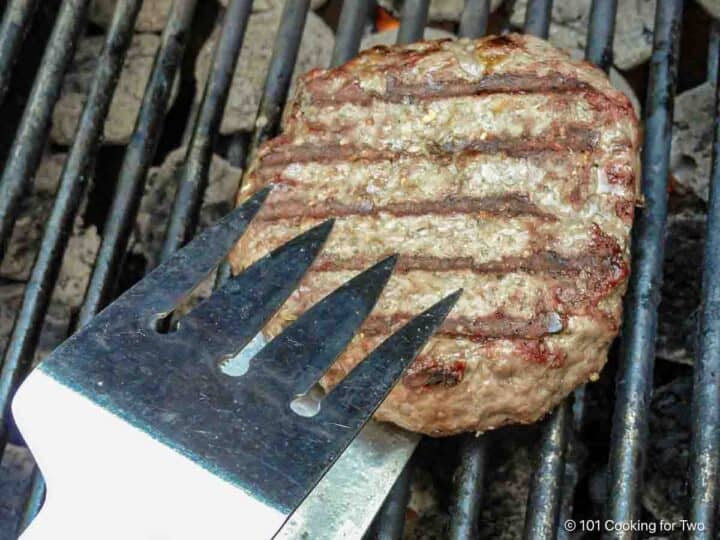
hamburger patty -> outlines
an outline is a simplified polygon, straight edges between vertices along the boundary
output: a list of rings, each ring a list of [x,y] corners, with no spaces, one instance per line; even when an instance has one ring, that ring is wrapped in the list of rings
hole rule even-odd
[[[324,250],[295,293],[264,330],[271,338],[303,311],[362,269],[392,253],[401,254],[396,270],[377,305],[355,339],[322,381],[327,388],[336,383],[366,354],[411,317],[461,286],[465,291],[454,310],[377,413],[377,418],[435,436],[497,428],[503,424],[536,421],[582,382],[596,378],[620,325],[621,301],[629,271],[629,236],[637,194],[639,129],[630,101],[610,84],[603,72],[586,63],[575,61],[538,38],[519,34],[472,40],[422,42],[410,45],[372,48],[340,68],[311,71],[303,77],[285,111],[282,134],[259,148],[237,202],[269,184],[275,185],[270,197],[230,257],[238,271],[294,236],[331,216],[337,220]]]

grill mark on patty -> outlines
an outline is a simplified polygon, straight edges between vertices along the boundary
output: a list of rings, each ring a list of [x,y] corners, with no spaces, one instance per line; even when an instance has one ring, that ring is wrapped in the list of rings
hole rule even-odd
[[[490,215],[511,217],[524,216],[533,216],[546,221],[557,221],[557,217],[543,210],[529,199],[529,195],[522,193],[507,193],[507,194],[479,197],[471,197],[451,196],[441,200],[408,201],[377,205],[370,201],[362,201],[345,203],[333,198],[322,201],[320,205],[312,206],[313,201],[294,198],[279,198],[268,202],[258,216],[258,220],[268,222],[302,217],[306,218],[321,219],[333,217],[360,216],[376,216],[382,212],[398,217],[427,215],[429,214],[440,215],[485,213]]]
[[[458,316],[451,316],[447,318],[436,333],[446,337],[469,337],[475,339],[511,339],[515,338],[530,339],[535,339],[558,333],[564,330],[566,323],[557,312],[548,312],[540,313],[530,319],[510,316],[500,311],[490,315],[478,317]],[[367,336],[383,335],[387,334],[389,328],[394,328],[411,320],[414,314],[406,312],[397,312],[390,315],[371,315],[362,326],[362,333]]]
[[[395,152],[350,144],[345,145],[329,142],[325,144],[315,144],[309,143],[266,146],[270,151],[258,159],[262,167],[283,166],[294,163],[304,163],[317,162],[326,163],[344,161],[366,161],[370,162],[391,160],[399,154]],[[411,154],[402,152],[401,155],[411,156]]]
[[[401,254],[395,268],[395,272],[406,272],[419,270],[433,272],[462,271],[471,271],[478,274],[500,274],[521,271],[531,273],[542,272],[561,275],[604,267],[612,262],[613,254],[587,253],[568,257],[551,250],[536,251],[529,256],[509,256],[493,261],[481,263],[475,262],[472,257],[443,257]],[[361,270],[373,264],[376,258],[363,256],[348,258],[333,257],[321,254],[312,269],[319,272],[329,272]],[[620,261],[624,262],[620,256]]]
[[[319,106],[350,104],[368,106],[375,101],[394,103],[429,101],[449,98],[466,97],[495,94],[541,94],[598,93],[592,85],[575,77],[564,75],[558,72],[553,72],[540,76],[534,73],[511,73],[492,73],[476,81],[458,80],[440,80],[417,83],[403,82],[400,78],[390,75],[386,77],[386,91],[381,93],[363,89],[357,80],[350,80],[340,87],[329,88],[328,81],[321,78],[310,81],[306,87],[313,104]]]
[[[549,152],[555,153],[563,151],[586,152],[594,150],[598,146],[599,136],[597,131],[585,125],[564,125],[558,134],[550,133],[537,137],[501,138],[492,136],[470,141],[434,143],[428,145],[428,152],[449,161],[458,154],[493,154],[502,153],[510,157],[527,157]],[[269,152],[259,158],[261,166],[275,166],[311,162],[328,163],[348,161],[378,162],[424,154],[415,154],[405,151],[393,151],[389,149],[380,149],[352,144],[341,144],[330,140],[316,143],[282,144],[267,146]]]
[[[596,246],[590,252],[568,257],[549,250],[539,251],[527,257],[511,256],[485,263],[477,263],[470,257],[443,257],[411,255],[401,255],[395,267],[395,272],[404,273],[412,271],[443,272],[469,271],[478,274],[493,274],[498,275],[522,272],[533,274],[547,275],[556,278],[571,278],[569,283],[565,279],[551,287],[556,302],[577,313],[595,310],[595,306],[625,280],[629,274],[629,265],[617,246]],[[370,266],[375,260],[367,257],[359,257],[344,259],[325,256],[321,255],[311,268],[315,272],[358,271]]]
[[[552,152],[569,151],[587,152],[595,149],[599,141],[599,134],[593,129],[585,125],[570,124],[561,126],[557,135],[550,134],[537,137],[506,138],[488,137],[481,139],[466,141],[454,141],[434,144],[435,151],[448,153],[467,152],[481,154],[489,154],[502,153],[512,157],[523,157],[549,151]]]

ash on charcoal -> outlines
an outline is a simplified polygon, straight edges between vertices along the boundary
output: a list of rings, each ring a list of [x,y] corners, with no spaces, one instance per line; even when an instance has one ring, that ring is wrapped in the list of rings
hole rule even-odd
[[[144,0],[137,18],[135,26],[135,30],[139,32],[161,32],[165,25],[169,11],[174,0]],[[110,26],[117,2],[117,0],[93,0],[90,7],[88,16],[89,20],[101,27],[106,28]]]
[[[36,252],[40,244],[43,232],[44,221],[51,209],[53,203],[51,195],[37,194],[30,199],[22,201],[19,214],[16,220],[11,240],[7,249],[7,254],[0,265],[0,276],[18,281],[24,281],[29,278]]]
[[[682,518],[688,501],[687,477],[688,457],[691,434],[691,424],[692,377],[679,377],[668,384],[655,389],[650,412],[650,435],[648,444],[645,477],[645,487],[642,493],[642,505],[657,519],[676,521]]]
[[[152,168],[149,173],[134,232],[132,251],[146,258],[149,269],[157,265],[165,233],[165,225],[169,218],[178,184],[180,169],[184,160],[186,149],[180,148],[170,153],[160,167]],[[213,155],[208,177],[208,183],[200,216],[199,228],[207,227],[232,209],[235,195],[242,175],[242,170],[231,165],[219,156]]]
[[[499,447],[493,445],[492,454],[502,456],[499,462],[486,469],[486,483],[479,523],[480,529],[480,538],[490,538],[502,540],[514,540],[522,538],[525,522],[526,504],[529,492],[530,481],[534,470],[534,452],[528,445],[512,444],[509,439]]]
[[[223,135],[241,131],[250,131],[254,128],[255,120],[275,40],[276,30],[280,22],[281,10],[274,9],[269,11],[251,15],[246,32],[243,46],[239,58],[220,130]],[[309,12],[306,23],[293,76],[293,83],[298,76],[316,67],[328,67],[334,44],[334,33],[316,13]],[[204,86],[210,67],[213,50],[220,31],[216,29],[197,57],[195,68],[195,76],[199,89]]]
[[[33,264],[42,239],[47,218],[53,205],[54,195],[66,154],[47,155],[42,161],[37,173],[33,191],[22,203],[19,216],[16,222],[6,255],[0,266],[0,277],[22,284],[29,279]],[[95,226],[85,227],[79,216],[65,252],[62,266],[54,292],[54,300],[71,310],[80,305],[94,262],[94,257],[100,242]]]
[[[484,437],[489,437],[485,477],[479,525],[478,538],[489,538],[507,540],[522,539],[530,479],[534,470],[537,451],[538,430],[536,426],[505,428]],[[438,540],[447,538],[450,521],[450,509],[453,503],[455,475],[457,469],[458,449],[462,436],[443,439],[424,438],[413,456],[410,481],[410,498],[406,511],[404,540]]]
[[[397,39],[398,29],[393,29],[382,32],[371,34],[363,38],[361,42],[360,50],[365,50],[380,45],[391,45],[395,44]],[[456,38],[455,34],[442,30],[428,27],[424,29],[423,39],[427,40],[452,39]]]
[[[130,47],[127,52],[123,68],[104,127],[104,144],[124,144],[128,142],[132,134],[136,118],[140,108],[145,87],[150,76],[156,51],[160,42],[160,37],[153,34],[135,34],[132,39]],[[61,95],[53,111],[51,137],[56,144],[67,146],[74,140],[78,121],[94,76],[98,58],[103,46],[105,38],[101,36],[84,37],[79,43],[72,63],[65,77]]]
[[[36,174],[30,195],[22,199],[19,214],[16,220],[12,237],[7,249],[7,253],[0,267],[0,276],[17,281],[28,280],[36,251],[40,243],[45,219],[49,213],[58,184],[63,165],[67,155],[59,153],[57,154],[46,154],[42,159]]]
[[[456,462],[458,437],[444,439],[423,438],[411,460],[410,469],[410,495],[407,507],[403,539],[408,540],[438,540],[447,537],[447,530],[449,523],[449,513],[450,497]]]
[[[465,4],[465,0],[431,0],[429,8],[428,17],[429,21],[448,21],[457,22],[460,20]],[[403,6],[404,0],[379,0],[378,4],[393,14],[394,16],[399,17]],[[503,2],[503,0],[491,0],[491,11],[497,9]]]
[[[588,479],[588,494],[592,505],[598,512],[598,516],[602,510],[607,499],[607,467],[604,466],[591,473]]]
[[[702,7],[707,14],[717,19],[720,19],[720,0],[696,0],[698,4]]]
[[[62,269],[57,281],[53,297],[59,302],[72,308],[76,308],[80,306],[89,280],[100,243],[100,238],[94,226],[83,227],[81,221],[77,219],[73,233],[69,241],[64,256]]]
[[[434,540],[442,538],[448,523],[448,514],[440,507],[438,493],[432,476],[429,471],[418,468],[412,471],[410,483],[410,494],[406,514],[406,522],[403,534],[403,540]]]
[[[0,342],[7,342],[18,310],[21,304],[25,283],[29,278],[42,238],[47,218],[51,210],[60,174],[66,154],[51,154],[44,157],[38,169],[32,191],[23,201],[4,260],[0,266]],[[36,358],[44,356],[65,338],[71,313],[80,305],[92,269],[94,258],[100,243],[95,227],[84,227],[82,220],[78,218],[67,247],[38,347]]]
[[[21,512],[24,506],[24,499],[30,478],[33,462],[28,449],[9,444],[5,450],[0,469],[0,540],[17,540],[15,532],[21,517]]]
[[[173,0],[144,0],[136,21],[135,30],[139,32],[149,32],[160,33],[164,29]],[[103,28],[109,28],[118,0],[93,0],[91,4],[88,17],[90,21]],[[272,9],[282,9],[285,0],[257,0],[253,2],[252,12],[268,11]],[[327,0],[311,0],[311,8],[316,9],[325,4]],[[229,0],[219,0],[219,3],[225,7],[229,5]]]
[[[71,313],[67,305],[54,300],[50,304],[43,326],[34,359],[38,361],[49,353],[67,337],[67,331]],[[7,343],[10,337],[14,322],[22,302],[25,284],[9,282],[0,278],[0,343]]]
[[[713,136],[714,103],[715,97],[714,87],[710,83],[706,83],[685,92],[676,97],[674,108],[673,134],[671,150],[671,172],[677,185],[685,191],[691,191],[707,202],[709,190],[709,179],[711,167]]]
[[[662,298],[659,308],[658,332],[656,353],[659,358],[691,365],[694,357],[698,318],[697,307],[700,301],[701,271],[700,264],[688,264],[689,261],[702,261],[706,217],[703,203],[692,194],[684,197],[677,196],[671,197],[671,210],[668,218],[667,227]]]
[[[614,63],[619,69],[626,70],[638,66],[650,58],[652,47],[652,31],[654,23],[655,0],[618,0],[614,44]],[[572,0],[574,1],[554,2],[549,40],[555,46],[566,49],[585,48],[591,4],[591,0]],[[518,28],[523,27],[528,0],[516,0],[511,17],[511,23]]]
[[[688,261],[702,261],[706,211],[712,155],[714,100],[714,89],[708,82],[681,94],[675,98],[673,133],[670,160],[672,189],[667,229],[666,252],[662,293],[663,297],[660,305],[657,348],[657,357],[683,363],[692,363],[697,327],[697,308],[700,298],[701,269],[699,264],[688,264]]]
[[[286,0],[256,0],[253,4],[253,12],[267,11],[273,9],[282,10]],[[310,5],[311,9],[317,9],[326,4],[327,0],[311,0]],[[219,0],[222,5],[226,7],[229,5],[230,0]]]

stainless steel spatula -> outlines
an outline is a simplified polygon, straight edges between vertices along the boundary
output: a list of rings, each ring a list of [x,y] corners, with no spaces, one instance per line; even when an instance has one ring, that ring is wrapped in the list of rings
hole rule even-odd
[[[267,193],[263,191],[201,235],[118,299],[41,363],[22,384],[13,403],[14,415],[47,481],[46,504],[23,538],[125,539],[271,538],[360,430],[458,299],[458,292],[438,302],[385,341],[324,397],[315,395],[316,383],[342,351],[372,309],[392,271],[396,257],[384,259],[328,295],[256,354],[243,376],[228,376],[220,366],[239,352],[286,300],[320,251],[333,223],[325,222],[275,250],[229,282],[170,328],[165,320],[196,285],[220,263],[260,207]]]

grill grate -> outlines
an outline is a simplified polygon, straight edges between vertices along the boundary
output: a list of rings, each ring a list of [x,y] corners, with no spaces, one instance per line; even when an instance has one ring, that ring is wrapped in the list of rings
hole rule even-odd
[[[51,293],[60,269],[63,253],[68,241],[88,181],[99,144],[99,140],[128,47],[135,20],[142,2],[135,0],[121,5],[108,33],[106,47],[99,61],[99,67],[80,121],[76,139],[65,163],[55,201],[34,267],[23,298],[23,302],[8,346],[2,373],[3,380],[14,383],[26,370],[34,355],[44,315],[48,308]],[[44,493],[44,484],[39,473],[34,469],[29,500],[29,508],[22,521],[28,520],[37,512]],[[2,395],[2,410],[7,411],[11,388]]]
[[[4,257],[6,246],[13,228],[20,199],[36,171],[46,139],[52,111],[59,95],[64,74],[73,56],[75,44],[84,26],[86,12],[89,0],[63,1],[58,18],[47,46],[40,70],[34,83],[29,101],[26,107],[0,181],[0,260]],[[8,13],[8,17],[12,17],[12,13]]]
[[[693,429],[694,437],[691,449],[690,472],[691,502],[688,517],[692,522],[714,524],[718,500],[718,471],[720,452],[720,442],[718,438],[718,427],[720,423],[720,336],[720,277],[718,271],[720,258],[720,182],[720,95],[716,95],[715,101],[713,165],[711,177],[711,192],[709,200],[703,279],[699,348],[695,366],[693,414]],[[709,79],[715,81],[716,94],[718,89],[718,60],[720,29],[717,24],[713,26],[711,44]]]
[[[102,241],[80,313],[78,324],[83,326],[106,304],[114,292],[117,275],[125,254],[131,229],[136,217],[145,180],[155,154],[165,116],[172,85],[182,59],[197,0],[181,0],[173,3],[138,116],[133,135],[124,155],[114,199],[102,232]]]
[[[6,9],[0,29],[0,103],[4,100],[9,84],[12,72],[23,38],[38,5],[38,0],[14,0]]]
[[[683,0],[658,0],[650,72],[643,155],[643,190],[647,204],[637,215],[634,231],[633,272],[627,297],[608,475],[607,517],[619,523],[638,519],[638,498],[647,434],[662,265],[673,101]],[[67,242],[98,151],[102,129],[142,0],[119,0],[73,144],[62,173],[60,186],[3,360],[0,381],[0,457],[7,443],[7,410],[12,391],[27,370],[34,353]],[[198,0],[174,0],[133,134],[125,152],[116,190],[78,322],[84,324],[113,297],[145,181],[159,141],[173,81],[180,65]],[[717,489],[720,413],[720,282],[716,271],[720,263],[720,168],[717,163],[720,146],[720,104],[716,109],[712,185],[709,207],[699,354],[695,367],[690,520],[706,523],[705,531],[695,531],[695,538],[714,538]],[[37,168],[55,102],[84,22],[89,0],[64,0],[0,182],[0,261],[10,237],[21,197]],[[234,0],[228,9],[204,95],[193,119],[188,148],[163,250],[164,259],[194,235],[216,136],[252,4],[251,0]],[[585,394],[582,388],[556,409],[543,426],[539,465],[532,482],[527,512],[525,537],[530,538],[569,537],[559,524],[571,514],[576,475],[566,459],[583,416]],[[309,0],[289,0],[283,13],[258,114],[257,126],[246,148],[241,137],[231,143],[231,153],[237,166],[261,144],[277,132],[309,7]],[[460,463],[455,475],[449,538],[456,540],[476,537],[485,459],[492,442],[486,437],[464,436],[460,444]],[[4,98],[25,31],[31,22],[38,0],[12,0],[6,8],[0,32],[0,104]],[[585,58],[607,71],[610,67],[617,0],[594,0],[592,6]],[[341,64],[356,55],[371,3],[366,0],[344,0],[331,65]],[[380,539],[401,537],[410,475],[407,466],[377,518],[372,533]],[[398,43],[420,40],[428,15],[429,0],[404,0]],[[460,26],[461,36],[476,37],[486,33],[490,0],[467,0]],[[529,1],[524,31],[543,37],[548,35],[552,0]],[[36,470],[22,522],[26,525],[40,506],[45,488]],[[708,70],[711,81],[717,79],[720,33],[714,26]],[[228,276],[227,264],[219,273],[218,282]],[[617,535],[631,538],[629,531]]]
[[[188,148],[161,255],[161,260],[165,261],[194,235],[203,195],[206,188],[215,135],[221,122],[231,83],[250,13],[252,0],[234,1],[225,15],[226,21],[231,21],[235,24],[224,24],[222,32],[213,57],[213,64],[198,113],[195,119],[192,135]],[[295,15],[290,8],[285,13],[284,21],[301,20],[291,28],[301,36],[304,23],[304,15]],[[290,62],[294,64],[297,47],[289,52],[292,56]]]
[[[652,387],[657,319],[664,252],[664,240],[667,211],[667,187],[673,106],[683,0],[667,0],[658,2],[655,23],[653,54],[651,62],[642,161],[642,187],[646,206],[638,213],[634,227],[633,269],[625,302],[626,308],[622,337],[623,349],[617,387],[608,472],[608,489],[607,516],[617,523],[634,521],[639,517],[638,496],[643,467],[643,455],[648,433],[648,416]]]

